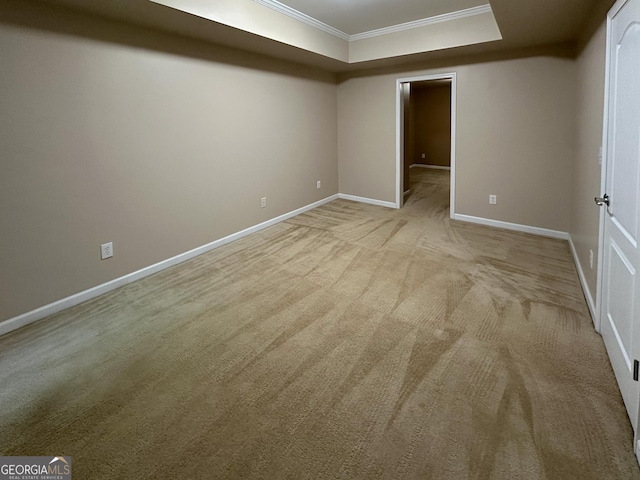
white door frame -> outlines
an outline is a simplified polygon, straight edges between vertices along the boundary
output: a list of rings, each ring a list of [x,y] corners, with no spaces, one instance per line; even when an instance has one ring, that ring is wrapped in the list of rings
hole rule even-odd
[[[450,197],[450,217],[453,218],[455,214],[455,178],[456,170],[455,166],[456,152],[456,127],[457,93],[456,72],[451,73],[435,74],[401,78],[396,79],[396,200],[395,207],[399,209],[403,204],[404,190],[403,186],[404,164],[403,148],[404,138],[403,124],[404,112],[404,103],[402,95],[402,84],[414,82],[437,80],[451,80],[451,174]]]
[[[627,0],[616,2],[607,15],[606,39],[605,79],[604,94],[603,126],[601,152],[601,177],[599,197],[602,197],[606,192],[606,184],[608,157],[607,155],[608,149],[609,107],[610,69],[611,64],[610,51],[610,46],[612,37],[611,32],[611,26],[612,18]],[[594,327],[598,333],[602,333],[602,305],[604,273],[603,271],[604,257],[604,245],[605,209],[600,207],[599,222],[598,255],[597,262],[596,293],[596,303],[594,323]]]

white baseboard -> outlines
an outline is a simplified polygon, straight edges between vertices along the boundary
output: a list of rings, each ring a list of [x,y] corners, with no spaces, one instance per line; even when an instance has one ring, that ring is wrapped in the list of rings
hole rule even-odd
[[[428,165],[424,164],[413,164],[408,168],[424,168],[428,169],[445,170],[451,170],[451,167],[445,166]]]
[[[338,193],[331,196],[241,231],[183,253],[124,276],[70,296],[7,320],[0,322],[0,335],[2,335],[59,312],[109,292],[123,286],[161,271],[219,247],[276,224],[339,198]]]
[[[460,214],[455,214],[451,217],[455,220],[484,225],[489,226],[536,235],[567,240],[569,239],[569,234],[565,232],[530,226],[477,217]]]
[[[571,251],[578,274],[581,285],[587,304],[589,310],[596,330],[598,325],[596,311],[595,303],[588,286],[582,265],[577,254],[577,251],[571,236],[569,234],[569,243]]]
[[[339,198],[342,199],[379,206],[390,208],[394,208],[394,209],[398,208],[395,203],[367,198],[344,194],[338,194]]]

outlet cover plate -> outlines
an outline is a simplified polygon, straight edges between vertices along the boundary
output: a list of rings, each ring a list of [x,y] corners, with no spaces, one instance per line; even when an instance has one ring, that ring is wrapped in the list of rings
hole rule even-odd
[[[101,245],[101,259],[104,260],[113,257],[113,245],[112,241],[107,243]]]

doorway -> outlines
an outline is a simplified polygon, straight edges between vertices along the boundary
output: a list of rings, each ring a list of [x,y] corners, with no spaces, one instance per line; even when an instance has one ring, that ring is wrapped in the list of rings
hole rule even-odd
[[[396,98],[397,153],[396,164],[396,208],[401,208],[404,203],[404,195],[408,188],[408,169],[410,165],[415,164],[427,167],[439,167],[443,169],[450,169],[450,198],[449,215],[452,219],[455,212],[455,155],[456,133],[456,72],[450,73],[403,78],[397,79]],[[411,110],[413,105],[412,99],[428,96],[428,91],[432,89],[432,94],[440,87],[450,88],[450,123],[448,145],[443,145],[443,134],[434,133],[429,139],[414,134],[416,127],[411,120],[413,116]],[[433,129],[437,129],[434,124]]]

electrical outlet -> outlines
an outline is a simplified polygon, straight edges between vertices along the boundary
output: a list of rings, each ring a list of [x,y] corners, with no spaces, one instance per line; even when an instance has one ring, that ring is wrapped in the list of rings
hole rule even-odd
[[[589,256],[590,268],[593,269],[594,265],[594,254],[593,250],[590,249],[589,252]]]
[[[104,260],[113,257],[113,244],[114,243],[110,242],[101,245],[101,259]]]
[[[321,187],[321,182],[319,179],[317,182],[317,189],[320,189]]]
[[[262,197],[261,200],[261,208],[265,208],[267,205],[267,197]]]
[[[424,153],[422,153],[422,159],[425,159],[426,158],[426,154]]]
[[[492,205],[496,205],[497,203],[497,195],[489,195],[489,203]]]

